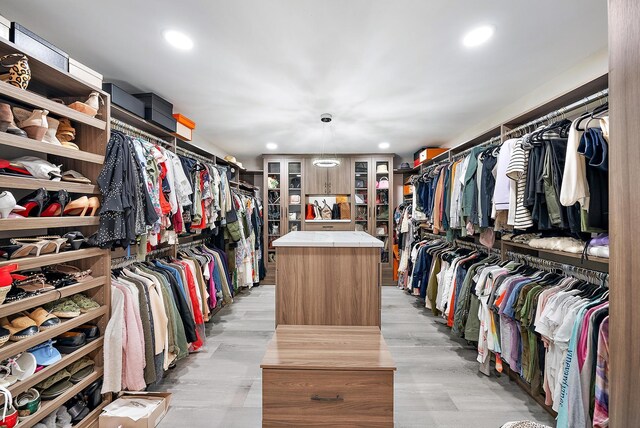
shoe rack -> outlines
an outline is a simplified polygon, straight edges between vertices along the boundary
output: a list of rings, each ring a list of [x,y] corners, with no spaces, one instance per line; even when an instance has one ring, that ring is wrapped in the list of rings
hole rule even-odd
[[[28,56],[32,77],[26,91],[0,80],[0,101],[28,109],[46,109],[53,118],[68,118],[76,131],[75,142],[81,150],[76,150],[6,133],[0,131],[0,158],[11,159],[21,156],[36,156],[62,166],[62,171],[75,170],[91,180],[93,184],[83,184],[60,181],[56,182],[22,177],[0,176],[0,189],[12,192],[17,199],[43,186],[47,191],[68,190],[72,200],[82,195],[101,196],[96,180],[104,162],[104,156],[109,136],[110,103],[108,94],[79,80],[73,76]],[[83,324],[97,324],[104,335],[110,315],[110,252],[97,248],[78,249],[12,260],[0,259],[0,267],[17,262],[19,272],[62,263],[92,270],[92,278],[58,290],[0,305],[0,317],[10,317],[25,311],[30,311],[44,304],[82,292],[100,304],[100,308],[61,322],[58,326],[40,332],[29,338],[15,342],[11,341],[0,347],[0,362]],[[95,371],[54,399],[42,402],[37,412],[19,422],[18,428],[30,428],[103,375],[103,348],[104,338],[100,337],[22,381],[8,387],[14,397],[87,355],[96,361]],[[61,235],[69,231],[80,230],[86,238],[95,232],[99,223],[99,217],[62,216],[0,219],[0,240],[5,241],[10,237],[25,236]],[[74,101],[84,101],[92,91],[97,91],[105,102],[100,107],[96,117],[90,117],[51,99],[59,98],[67,105]],[[75,426],[85,427],[96,426],[99,413],[111,398],[105,395],[102,404]],[[0,55],[23,52],[11,42],[0,39]]]

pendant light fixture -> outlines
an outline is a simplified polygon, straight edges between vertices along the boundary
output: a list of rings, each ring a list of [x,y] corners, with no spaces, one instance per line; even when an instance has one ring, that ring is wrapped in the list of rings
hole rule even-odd
[[[327,113],[323,113],[320,118],[323,125],[322,151],[319,159],[314,159],[312,163],[316,167],[325,168],[329,168],[336,167],[340,165],[340,160],[335,157],[327,157],[325,154],[325,140],[330,139],[331,135],[331,129],[329,124],[332,120],[332,115]],[[324,134],[328,134],[326,138]]]

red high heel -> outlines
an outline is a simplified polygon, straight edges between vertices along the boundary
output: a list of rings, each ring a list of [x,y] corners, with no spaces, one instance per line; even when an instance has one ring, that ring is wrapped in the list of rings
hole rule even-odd
[[[14,263],[1,267],[0,268],[0,287],[11,286],[13,279],[10,273],[14,271],[18,270],[18,263]]]

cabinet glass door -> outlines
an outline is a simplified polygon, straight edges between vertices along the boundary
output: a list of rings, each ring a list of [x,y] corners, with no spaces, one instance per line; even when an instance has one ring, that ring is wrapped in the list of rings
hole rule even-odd
[[[362,161],[356,160],[354,166],[354,191],[355,223],[355,230],[370,233],[370,228],[369,221],[370,217],[369,208],[369,191],[370,163],[365,160]]]
[[[281,216],[282,212],[281,207],[281,197],[282,193],[281,188],[282,179],[281,175],[281,166],[280,162],[269,162],[267,166],[267,183],[268,193],[267,210],[268,258],[268,263],[275,263],[275,248],[272,242],[280,237],[282,230],[281,225],[282,221]]]
[[[287,176],[288,196],[287,223],[289,232],[294,231],[302,231],[302,226],[303,213],[302,210],[302,177],[301,170],[302,166],[300,161],[289,161],[287,164],[288,178]]]
[[[390,165],[388,161],[375,161],[376,192],[375,211],[375,224],[374,235],[384,243],[381,257],[383,263],[389,262],[390,242],[389,234],[390,236],[389,226],[391,213],[390,208]]]

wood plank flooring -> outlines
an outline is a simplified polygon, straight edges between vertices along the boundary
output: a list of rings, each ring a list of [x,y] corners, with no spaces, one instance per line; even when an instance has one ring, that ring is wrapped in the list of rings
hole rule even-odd
[[[507,421],[530,420],[555,427],[553,419],[531,398],[505,376],[488,378],[478,372],[475,349],[449,337],[448,329],[419,305],[415,299],[394,287],[384,287],[382,293],[382,332],[398,368],[395,377],[395,427],[400,428],[426,427],[449,428],[497,428]],[[274,286],[260,286],[238,297],[232,305],[218,312],[207,328],[206,350],[180,362],[154,390],[167,390],[174,393],[170,410],[159,426],[163,428],[187,425],[191,428],[257,428],[261,426],[261,373],[259,367],[268,343],[274,331]]]

